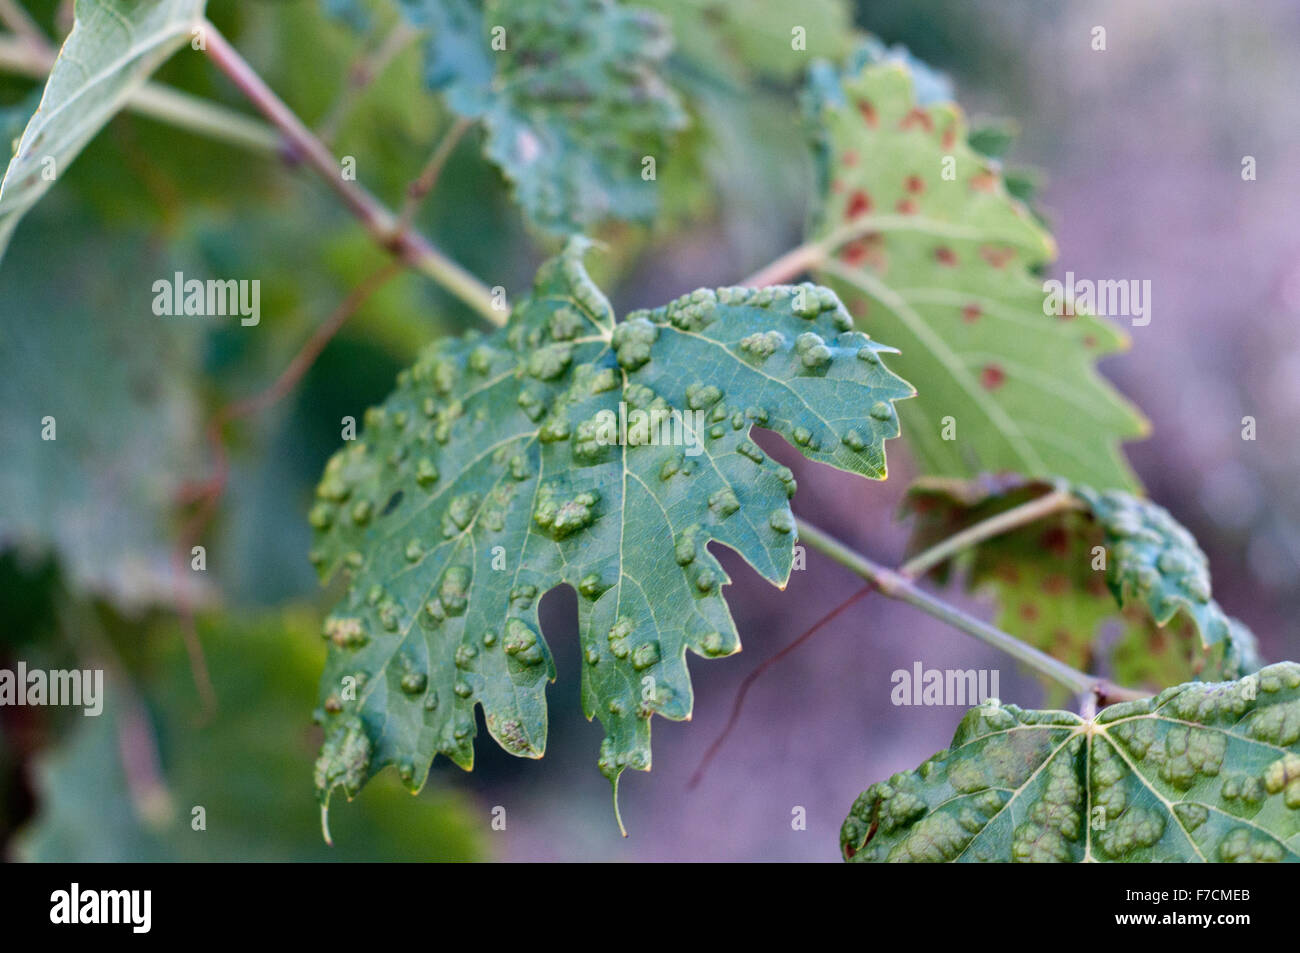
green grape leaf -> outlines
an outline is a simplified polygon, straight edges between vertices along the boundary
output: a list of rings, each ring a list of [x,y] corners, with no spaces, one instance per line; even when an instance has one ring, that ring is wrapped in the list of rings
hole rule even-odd
[[[706,4],[693,0],[641,0],[641,4],[662,13],[671,23],[674,40],[674,55],[688,62],[691,71],[715,76],[734,84],[753,76],[789,81],[807,68],[813,56],[837,61],[852,49],[852,9],[841,0],[806,0],[796,6],[782,0],[752,0],[745,4]]]
[[[0,548],[55,554],[71,583],[129,608],[171,602],[179,585],[170,563],[176,532],[169,519],[183,481],[198,475],[202,460],[197,402],[189,380],[199,361],[194,333],[151,313],[151,280],[123,282],[123,275],[163,275],[171,273],[144,236],[120,227],[108,232],[82,216],[48,216],[44,208],[27,224],[33,240],[16,243],[0,276],[0,441],[5,450],[0,459]]]
[[[190,39],[203,14],[204,0],[78,0],[75,9],[75,23],[50,72],[40,104],[27,124],[0,184],[0,257],[4,252],[21,216],[39,200],[83,148],[124,105],[129,98],[173,52]]]
[[[1091,719],[1063,711],[1031,711],[992,702],[967,711],[950,745],[915,770],[873,785],[859,796],[840,830],[843,857],[854,862],[1193,862],[1300,861],[1300,664],[1284,661],[1234,682],[1194,682],[1170,688],[1153,698],[1110,706]]]
[[[155,639],[135,640],[147,649],[148,672],[136,686],[109,675],[104,684],[102,714],[75,718],[76,728],[64,742],[38,757],[34,774],[41,805],[35,818],[16,836],[14,852],[20,860],[41,862],[460,861],[483,859],[485,844],[469,802],[447,790],[428,791],[416,802],[393,778],[374,784],[340,820],[336,847],[322,843],[316,818],[285,793],[298,787],[311,764],[311,726],[304,717],[319,660],[318,613],[296,607],[271,613],[216,617],[200,621],[200,634],[220,707],[209,720],[197,719],[193,676],[179,632],[160,629]],[[205,829],[195,831],[191,811],[196,804],[204,808]],[[154,771],[145,756],[153,747],[158,752]],[[124,750],[134,758],[128,771]]]
[[[430,88],[443,91],[451,108],[465,117],[482,120],[486,130],[485,152],[512,184],[517,200],[534,224],[549,232],[568,233],[611,219],[649,221],[657,210],[655,175],[647,175],[646,157],[664,162],[672,134],[686,123],[678,99],[661,77],[661,66],[671,47],[671,36],[663,19],[654,12],[603,0],[405,0],[400,7],[414,25],[428,30],[425,77]]]
[[[712,539],[735,550],[767,580],[783,586],[791,569],[795,526],[789,505],[794,477],[750,440],[751,425],[778,432],[809,458],[877,480],[885,477],[884,442],[898,433],[894,403],[913,391],[882,364],[887,348],[857,331],[833,292],[814,286],[699,290],[653,311],[633,311],[621,324],[582,266],[586,241],[577,239],[538,272],[532,295],[515,307],[507,327],[488,337],[436,342],[399,381],[385,404],[368,412],[362,438],[329,461],[309,518],[318,531],[311,558],[326,578],[341,566],[351,571],[349,589],[323,628],[331,647],[320,691],[327,734],[315,777],[323,806],[337,785],[351,797],[378,768],[395,763],[404,782],[418,790],[436,752],[471,767],[477,704],[495,741],[514,755],[542,757],[548,728],[544,686],[556,673],[538,622],[537,601],[564,583],[578,591],[584,713],[606,727],[599,767],[615,784],[624,768],[650,769],[650,716],[685,719],[693,706],[685,653],[717,658],[739,650],[738,635],[721,590],[730,580],[706,546]]]
[[[808,103],[816,131],[822,205],[810,236],[827,250],[816,276],[839,292],[860,326],[898,345],[900,373],[927,384],[919,398],[901,409],[909,447],[925,475],[973,476],[981,472],[1017,471],[1033,476],[1058,475],[1099,487],[1134,489],[1137,483],[1120,450],[1120,442],[1145,434],[1146,421],[1097,373],[1093,361],[1124,346],[1127,338],[1112,324],[1068,306],[1061,317],[1044,314],[1045,294],[1037,271],[1056,255],[1053,239],[1009,192],[999,166],[968,143],[965,119],[956,104],[939,98],[942,84],[898,54],[883,55],[868,49],[842,73],[823,63],[813,67]]]
[[[1189,533],[1158,505],[1117,491],[1100,493],[1084,487],[1068,487],[1077,505],[983,541],[963,559],[971,589],[992,592],[998,606],[997,626],[1076,667],[1094,673],[1105,663],[1109,677],[1120,683],[1158,688],[1197,678],[1235,678],[1256,670],[1262,665],[1252,633],[1241,623],[1225,615],[1212,596],[1207,560]],[[917,551],[977,523],[1052,492],[1058,485],[1011,475],[963,481],[934,478],[920,480],[911,488],[905,508],[915,519],[911,549]],[[1107,643],[1105,637],[1111,624],[1119,629]]]

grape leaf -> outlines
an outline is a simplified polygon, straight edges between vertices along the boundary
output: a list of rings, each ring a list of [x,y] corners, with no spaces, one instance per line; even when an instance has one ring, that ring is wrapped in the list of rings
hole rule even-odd
[[[913,392],[880,361],[887,349],[858,331],[832,292],[812,286],[697,291],[656,310],[633,312],[620,324],[583,267],[584,240],[577,239],[539,271],[531,297],[517,305],[506,328],[487,338],[436,342],[399,381],[392,397],[367,413],[364,435],[327,465],[310,519],[318,531],[311,558],[325,578],[344,565],[352,572],[348,592],[324,625],[331,649],[320,688],[327,734],[315,777],[323,807],[337,785],[351,797],[378,768],[395,763],[404,782],[418,790],[436,752],[470,768],[477,704],[496,742],[515,755],[541,757],[547,735],[545,684],[556,672],[538,628],[537,602],[550,589],[566,583],[579,592],[583,708],[606,729],[599,767],[615,784],[624,768],[650,769],[650,715],[686,719],[693,705],[685,653],[717,658],[739,650],[738,636],[720,589],[730,581],[706,545],[713,539],[736,550],[767,580],[783,586],[791,569],[795,527],[788,502],[796,487],[790,470],[769,459],[748,436],[754,424],[779,433],[809,458],[871,478],[885,478],[884,441],[898,434],[894,402]],[[663,427],[646,417],[677,414]]]
[[[38,108],[28,122],[0,184],[0,253],[2,257],[21,216],[35,204],[89,141],[123,107],[128,99],[171,54],[190,38],[202,15],[205,0],[77,0],[74,26],[54,63]]]
[[[310,696],[319,655],[316,612],[294,607],[280,612],[202,620],[199,631],[221,707],[208,721],[196,719],[193,677],[181,638],[174,630],[157,633],[161,638],[136,641],[148,651],[148,676],[137,688],[109,675],[105,682],[102,715],[75,719],[76,729],[63,743],[37,758],[35,777],[42,807],[16,839],[15,853],[21,860],[42,862],[415,861],[480,859],[484,845],[469,802],[449,791],[431,791],[416,802],[397,783],[375,783],[343,818],[337,845],[332,849],[321,842],[315,818],[284,793],[297,787],[311,763],[310,726],[302,714]],[[140,770],[150,735],[157,745],[157,771]],[[205,829],[193,830],[191,808],[203,806]],[[132,778],[124,764],[124,748],[134,755]]]
[[[1071,487],[1079,509],[1062,511],[981,542],[964,560],[971,589],[992,592],[998,604],[997,626],[1082,670],[1096,671],[1103,658],[1109,663],[1109,676],[1120,683],[1158,688],[1197,678],[1236,678],[1260,668],[1261,663],[1252,633],[1241,623],[1226,616],[1212,598],[1207,559],[1188,532],[1156,504],[1114,491],[1101,494],[1084,487]],[[969,526],[1053,491],[1057,485],[1010,475],[968,481],[925,478],[912,487],[905,507],[915,518],[911,549],[918,551]],[[1118,637],[1106,647],[1099,643],[1109,622],[1119,624]],[[1105,566],[1099,565],[1097,546],[1104,550]]]
[[[47,215],[44,208],[29,223],[32,241],[15,244],[0,275],[0,440],[0,548],[55,553],[73,586],[100,594],[127,608],[172,601],[178,587],[170,563],[175,531],[169,520],[181,482],[198,475],[200,466],[198,408],[189,377],[199,363],[194,332],[151,313],[151,279],[124,281],[123,275],[169,275],[171,261],[150,247],[147,237],[119,226],[109,233],[84,216]]]
[[[1069,307],[1061,318],[1044,315],[1045,292],[1034,272],[1054,257],[1055,243],[1024,206],[1009,195],[999,166],[968,144],[965,119],[955,103],[935,99],[942,87],[929,73],[920,77],[902,56],[867,47],[842,74],[823,62],[813,67],[808,104],[816,127],[822,205],[811,235],[829,250],[817,276],[839,292],[860,325],[894,342],[903,351],[897,365],[905,375],[928,383],[920,397],[902,410],[909,446],[926,475],[965,476],[1008,470],[1035,476],[1058,475],[1099,487],[1134,489],[1137,483],[1120,451],[1119,442],[1145,434],[1146,421],[1096,372],[1093,361],[1122,347],[1127,338],[1112,324]],[[944,178],[945,162],[951,161],[952,179]]]
[[[657,204],[654,177],[643,178],[645,157],[664,161],[671,135],[686,123],[678,99],[661,77],[660,68],[671,47],[671,35],[658,13],[604,0],[402,0],[401,9],[414,25],[431,31],[426,44],[426,81],[431,88],[443,91],[451,108],[466,118],[481,119],[486,129],[485,152],[512,184],[516,198],[532,221],[544,230],[566,234],[609,219],[645,221],[653,217]]]
[[[1300,861],[1300,665],[1285,661],[1233,682],[1196,682],[1170,688],[1153,698],[1110,706],[1089,719],[1064,711],[1029,711],[992,702],[967,711],[948,749],[938,753],[916,770],[873,785],[859,796],[840,830],[843,857],[856,862],[903,861],[1079,862]]]
[[[838,60],[852,49],[852,10],[841,0],[808,0],[796,6],[780,0],[750,0],[745,4],[707,4],[692,0],[641,0],[644,6],[659,11],[670,21],[675,42],[674,54],[689,62],[691,72],[709,73],[730,83],[741,83],[751,75],[779,80],[790,80],[806,69],[812,56]],[[803,30],[802,37],[794,33],[796,28]]]

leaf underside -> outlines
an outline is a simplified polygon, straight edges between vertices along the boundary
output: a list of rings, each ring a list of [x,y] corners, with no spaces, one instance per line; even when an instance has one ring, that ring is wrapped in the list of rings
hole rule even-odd
[[[825,242],[831,253],[817,276],[840,294],[861,327],[892,342],[902,351],[896,365],[907,378],[926,382],[918,399],[901,409],[908,445],[924,474],[957,477],[1009,470],[1042,477],[1057,475],[1098,487],[1135,489],[1136,481],[1121,453],[1120,442],[1146,433],[1146,421],[1096,372],[1094,361],[1125,346],[1125,336],[1109,322],[1063,306],[1061,315],[1045,315],[1043,282],[1034,272],[1055,257],[1055,243],[1027,209],[1009,194],[1000,165],[968,144],[965,119],[956,104],[936,99],[938,84],[896,54],[883,59],[869,47],[842,74],[823,63],[813,67],[809,104],[817,135],[821,204],[811,238]],[[915,85],[923,80],[928,92],[919,97]]]
[[[1234,682],[1184,684],[1150,699],[1111,706],[1090,720],[1064,711],[1028,711],[989,703],[968,711],[950,746],[916,770],[873,785],[857,799],[840,832],[846,860],[921,862],[1271,862],[1300,860],[1300,665],[1286,661]]]
[[[685,113],[660,73],[672,41],[665,20],[654,12],[600,0],[405,0],[399,6],[414,25],[430,30],[426,45],[426,82],[432,89],[444,91],[449,106],[461,116],[482,121],[486,131],[485,151],[513,186],[515,197],[532,221],[543,230],[560,233],[575,232],[608,219],[649,221],[657,209],[656,176],[646,176],[645,157],[663,162],[672,135],[685,124]]]
[[[1075,667],[1107,676],[1122,684],[1158,687],[1199,678],[1237,678],[1261,667],[1253,636],[1243,624],[1225,615],[1212,596],[1207,560],[1193,539],[1162,507],[1117,491],[1100,494],[1087,488],[1073,487],[1080,509],[1061,512],[982,542],[964,562],[970,589],[992,592],[998,606],[997,626]],[[1055,485],[1009,474],[972,481],[924,479],[912,487],[906,507],[914,517],[913,550],[918,550],[967,527],[1052,491]],[[1105,553],[1105,568],[1096,568],[1098,547]]]
[[[202,16],[205,0],[77,0],[75,23],[48,77],[41,102],[27,124],[0,185],[0,253],[1,257],[21,216],[39,200],[83,148],[125,104],[127,100],[172,53],[191,38],[191,32]]]
[[[408,786],[419,788],[436,753],[470,767],[477,704],[498,744],[518,756],[541,757],[546,739],[545,683],[556,675],[551,654],[539,631],[537,603],[548,590],[565,583],[579,592],[583,711],[606,727],[599,767],[614,782],[626,767],[650,769],[650,715],[684,719],[693,707],[685,651],[712,658],[737,652],[740,643],[721,589],[729,580],[706,546],[713,539],[735,550],[767,580],[783,585],[791,568],[795,526],[788,501],[796,488],[790,470],[768,458],[748,436],[752,425],[775,431],[812,459],[877,480],[885,476],[884,442],[899,432],[893,402],[913,392],[880,361],[887,348],[852,330],[849,315],[831,292],[812,286],[697,291],[655,311],[637,311],[620,324],[581,264],[585,242],[577,240],[539,271],[531,297],[517,305],[506,328],[490,336],[437,342],[406,372],[385,404],[368,412],[362,439],[329,462],[310,518],[318,532],[311,558],[325,577],[346,566],[351,584],[324,627],[331,646],[320,690],[327,735],[315,778],[323,804],[336,785],[352,796],[377,769],[393,763]],[[637,428],[647,411],[699,430]],[[625,442],[616,431],[622,402],[628,426]]]

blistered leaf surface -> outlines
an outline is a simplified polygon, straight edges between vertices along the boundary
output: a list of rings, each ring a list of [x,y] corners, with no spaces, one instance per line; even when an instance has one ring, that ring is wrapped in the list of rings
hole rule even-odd
[[[676,96],[659,73],[671,46],[671,37],[664,19],[652,11],[601,0],[404,0],[401,7],[415,25],[428,29],[426,79],[431,87],[445,92],[449,105],[463,116],[482,120],[486,128],[485,152],[512,184],[517,199],[533,222],[547,231],[572,232],[608,219],[649,220],[655,212],[658,165],[666,160],[671,135],[686,122]]]
[[[956,105],[941,98],[943,83],[899,53],[867,49],[842,74],[823,63],[814,68],[809,103],[817,131],[822,197],[813,237],[826,242],[831,253],[820,274],[841,295],[859,326],[898,345],[900,373],[925,384],[919,398],[902,409],[909,446],[926,475],[965,476],[1008,470],[1035,476],[1058,475],[1099,487],[1133,488],[1136,483],[1121,453],[1120,442],[1143,434],[1144,421],[1095,370],[1094,361],[1123,347],[1126,338],[1110,323],[1067,307],[1062,315],[1045,315],[1043,281],[1034,272],[1055,256],[1054,240],[1009,192],[998,164],[968,144],[965,118]]]
[[[912,771],[873,785],[857,799],[840,832],[843,855],[850,861],[959,862],[1271,862],[1300,860],[1300,665],[1286,661],[1234,682],[1191,683],[1168,689],[1152,699],[1111,706],[1090,720],[1063,711],[1030,711],[991,703],[969,710],[949,747]]]
[[[734,549],[768,580],[783,585],[790,571],[796,529],[788,501],[796,488],[790,470],[769,458],[749,436],[752,425],[778,432],[809,458],[874,479],[885,477],[884,441],[898,434],[893,402],[913,392],[880,361],[887,349],[858,331],[832,292],[812,286],[697,291],[656,310],[635,312],[616,325],[610,305],[583,269],[581,241],[539,271],[531,297],[517,305],[506,328],[492,336],[435,343],[400,380],[391,398],[368,413],[361,440],[337,454],[326,469],[310,519],[318,531],[312,558],[325,576],[346,567],[351,585],[324,627],[331,650],[320,690],[327,737],[316,773],[322,801],[339,785],[351,796],[380,767],[394,763],[406,784],[420,786],[436,753],[470,766],[477,704],[494,739],[514,755],[541,757],[547,736],[545,686],[556,671],[539,627],[537,603],[548,590],[565,583],[578,592],[584,712],[606,727],[599,767],[613,780],[627,767],[650,768],[650,716],[685,719],[693,704],[684,655],[723,656],[739,650],[737,633],[721,591],[729,579],[706,545],[713,539]]]
[[[1105,674],[1122,684],[1160,687],[1196,678],[1235,678],[1258,669],[1262,664],[1252,635],[1243,624],[1226,616],[1211,596],[1208,561],[1188,532],[1157,504],[1116,491],[1103,494],[1076,486],[1072,490],[1079,506],[983,541],[965,561],[971,588],[993,593],[998,605],[997,626],[1078,668]],[[914,516],[914,550],[1053,490],[1053,484],[1008,475],[971,481],[923,480],[913,487],[906,507]],[[1107,625],[1114,623],[1119,631],[1108,639]]]

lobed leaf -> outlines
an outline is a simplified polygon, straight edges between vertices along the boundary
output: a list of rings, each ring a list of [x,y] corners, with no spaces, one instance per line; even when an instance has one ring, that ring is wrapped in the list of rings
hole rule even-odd
[[[840,832],[844,859],[859,862],[1253,862],[1300,861],[1300,665],[1285,661],[1233,682],[1183,684],[1150,699],[1111,706],[1089,719],[1062,711],[1028,711],[991,701],[966,713],[950,745],[913,771],[873,785],[857,799]]]
[[[1078,506],[983,541],[966,560],[970,588],[992,592],[998,604],[997,626],[1080,669],[1096,671],[1103,660],[1109,664],[1111,678],[1123,683],[1160,687],[1197,678],[1237,678],[1262,666],[1253,636],[1243,624],[1225,614],[1212,598],[1208,561],[1189,533],[1158,505],[1117,491],[1099,493],[1085,487],[1068,487]],[[1056,489],[1054,484],[1007,475],[972,481],[922,479],[911,490],[905,507],[915,518],[913,551]],[[1107,645],[1102,642],[1109,624],[1118,624],[1119,634]]]
[[[437,752],[470,768],[477,704],[495,741],[515,755],[541,757],[547,740],[545,685],[556,673],[538,622],[537,602],[554,586],[569,585],[578,591],[584,713],[606,727],[599,767],[614,783],[625,768],[650,769],[650,717],[685,719],[693,706],[685,652],[716,658],[739,650],[738,634],[721,591],[729,580],[707,545],[715,540],[733,549],[772,583],[783,585],[791,569],[795,526],[789,503],[795,479],[749,438],[753,425],[778,432],[809,458],[877,480],[885,477],[884,442],[899,432],[893,402],[913,394],[880,360],[890,350],[857,331],[833,292],[813,286],[700,290],[655,310],[633,312],[621,323],[583,268],[584,240],[576,240],[538,272],[532,295],[517,305],[506,328],[490,336],[435,343],[403,374],[386,404],[368,411],[362,439],[329,461],[310,518],[318,533],[311,557],[325,577],[346,566],[349,589],[324,626],[331,648],[320,691],[327,736],[315,777],[323,805],[336,785],[350,796],[382,766],[394,763],[406,785],[420,787]],[[652,413],[670,422],[665,432],[638,415]]]
[[[205,0],[76,0],[74,25],[50,72],[40,104],[30,118],[0,183],[0,252],[2,256],[21,216],[39,200],[88,142],[123,107],[128,99],[171,54],[189,39],[202,16]]]
[[[962,111],[944,98],[944,83],[900,52],[877,47],[867,46],[842,73],[820,63],[813,70],[808,105],[816,127],[822,204],[811,234],[831,252],[818,276],[839,292],[860,325],[900,346],[899,368],[910,378],[928,382],[920,398],[903,409],[910,448],[925,474],[955,477],[1005,471],[1066,478],[1105,488],[1136,488],[1136,482],[1120,450],[1120,442],[1145,434],[1145,420],[1096,372],[1094,361],[1123,347],[1126,337],[1110,323],[1068,307],[1056,318],[1044,314],[1045,295],[1037,272],[1056,255],[1052,237],[1010,193],[999,165],[970,144]]]

